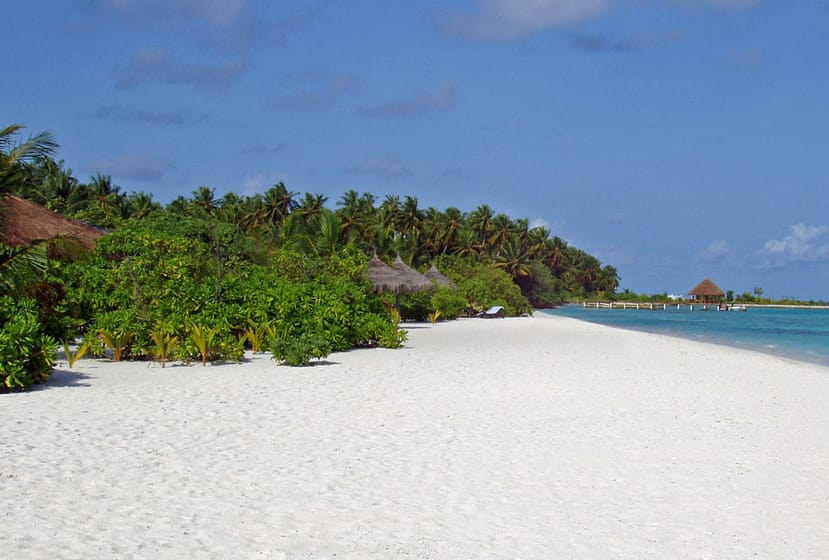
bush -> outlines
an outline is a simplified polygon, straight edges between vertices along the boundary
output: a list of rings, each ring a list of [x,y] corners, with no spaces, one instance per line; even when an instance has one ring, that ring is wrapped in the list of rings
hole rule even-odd
[[[57,344],[52,337],[44,333],[37,319],[37,306],[33,300],[25,299],[17,301],[9,296],[0,297],[0,393],[18,389],[24,389],[47,380],[54,367]]]
[[[456,285],[456,292],[464,301],[466,307],[478,311],[497,305],[503,306],[507,315],[514,316],[529,313],[532,309],[527,298],[522,295],[521,290],[512,280],[510,276],[502,270],[494,268],[488,264],[464,259],[454,259],[448,258],[443,261],[444,272]],[[452,308],[441,301],[441,309],[447,317],[452,316]]]
[[[321,359],[327,357],[331,351],[331,347],[327,340],[321,336],[313,334],[304,334],[297,336],[290,336],[274,339],[269,346],[273,359],[285,365],[298,367],[307,365],[313,359]]]

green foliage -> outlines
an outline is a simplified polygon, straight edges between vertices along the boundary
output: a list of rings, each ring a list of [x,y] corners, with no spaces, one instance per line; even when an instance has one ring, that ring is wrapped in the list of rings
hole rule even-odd
[[[206,364],[209,359],[216,357],[218,346],[216,343],[216,336],[219,332],[218,328],[210,328],[194,324],[190,330],[190,338],[197,349],[203,366]]]
[[[64,339],[62,342],[64,353],[70,368],[74,367],[74,364],[86,354],[89,348],[88,343],[83,342],[79,345],[75,352],[72,352],[70,345],[68,340]]]
[[[433,312],[429,313],[428,318],[432,324],[435,324],[440,318],[442,313],[440,309],[437,309]]]
[[[433,309],[433,290],[425,290],[407,294],[401,294],[400,303],[400,317],[405,320],[417,321],[420,322],[425,321],[428,315]]]
[[[151,333],[151,337],[153,344],[147,351],[151,358],[161,362],[162,368],[166,367],[166,362],[179,345],[179,341],[178,337],[166,331],[162,328],[158,327]]]
[[[463,315],[468,306],[466,296],[458,290],[444,287],[437,287],[432,294],[432,305],[433,309],[440,309],[445,319],[454,319]]]
[[[131,344],[134,338],[134,333],[121,330],[102,330],[97,334],[104,345],[112,354],[112,359],[117,362],[130,353],[131,348]]]
[[[285,365],[297,367],[307,365],[313,359],[323,359],[331,353],[331,345],[324,337],[314,334],[305,334],[297,336],[285,336],[277,338],[271,341],[269,348],[272,355],[272,359]]]
[[[456,285],[456,292],[464,298],[467,308],[478,311],[497,305],[504,306],[507,316],[516,316],[531,312],[532,308],[520,289],[503,270],[494,268],[485,264],[466,259],[447,259],[444,265],[444,272]],[[448,310],[442,304],[441,309]]]
[[[268,323],[264,323],[258,326],[251,325],[246,329],[243,341],[248,343],[254,353],[258,353],[261,351],[269,336],[273,337],[273,327]]]
[[[57,344],[53,338],[43,333],[37,318],[34,301],[30,299],[17,300],[3,295],[0,299],[0,392],[18,389],[25,389],[36,383],[40,383],[48,379],[54,366]]]

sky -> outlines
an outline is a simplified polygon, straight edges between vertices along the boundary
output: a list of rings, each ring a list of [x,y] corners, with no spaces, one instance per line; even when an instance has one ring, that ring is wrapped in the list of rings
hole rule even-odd
[[[164,204],[206,185],[217,193],[259,194],[281,180],[293,191],[324,194],[331,209],[345,191],[416,196],[421,207],[472,209],[483,203],[514,218],[525,218],[618,269],[621,288],[639,292],[684,294],[705,277],[738,294],[760,286],[766,296],[829,300],[829,0],[538,0],[398,1],[142,0],[44,0],[5,3],[0,32],[5,77],[0,91],[0,126],[22,124],[30,134],[49,129],[61,146],[58,157],[84,182],[97,173],[108,175],[125,191],[146,191]]]

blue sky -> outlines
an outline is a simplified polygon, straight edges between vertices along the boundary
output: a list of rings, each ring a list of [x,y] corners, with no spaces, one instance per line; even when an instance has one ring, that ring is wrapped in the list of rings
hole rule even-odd
[[[293,191],[325,194],[332,209],[344,191],[415,195],[423,207],[473,209],[480,204],[542,226],[619,269],[622,287],[638,291],[684,293],[707,275],[723,288],[749,292],[757,285],[772,297],[829,298],[829,1],[699,0],[509,0],[439,1],[64,0],[9,3],[0,22],[6,81],[0,91],[0,124],[24,124],[31,133],[50,129],[61,145],[60,157],[83,180],[100,171],[127,191],[146,190],[165,203],[204,184],[222,193],[259,193],[281,180]]]

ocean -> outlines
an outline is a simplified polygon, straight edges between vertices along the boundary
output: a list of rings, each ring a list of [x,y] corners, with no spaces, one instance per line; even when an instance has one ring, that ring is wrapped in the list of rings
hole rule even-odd
[[[618,327],[675,336],[780,355],[793,359],[829,366],[829,309],[749,308],[747,312],[728,311],[691,311],[686,307],[663,310],[636,310],[583,308],[580,303],[542,312]]]

